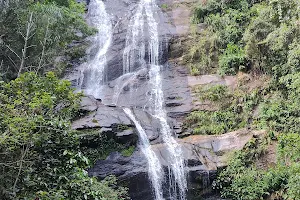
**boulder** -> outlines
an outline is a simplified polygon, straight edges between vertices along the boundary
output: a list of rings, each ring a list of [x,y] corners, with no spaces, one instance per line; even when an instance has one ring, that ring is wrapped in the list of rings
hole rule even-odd
[[[94,112],[92,112],[86,116],[77,120],[72,123],[72,128],[78,130],[82,129],[101,128],[103,127],[108,128],[112,128],[117,125],[120,124],[118,125],[132,126],[132,124],[130,120],[126,115],[121,108],[117,107],[111,107],[101,104],[100,104]]]
[[[92,96],[86,96],[82,97],[80,104],[80,110],[84,112],[92,112],[97,110],[99,105],[101,102],[101,101],[96,99]]]
[[[184,155],[185,158],[194,160],[198,160],[204,165],[207,170],[216,170],[223,167],[227,165],[228,157],[229,154],[237,150],[241,150],[252,138],[260,136],[266,133],[264,130],[257,131],[245,129],[239,130],[221,135],[193,135],[179,140],[180,144],[182,144]]]

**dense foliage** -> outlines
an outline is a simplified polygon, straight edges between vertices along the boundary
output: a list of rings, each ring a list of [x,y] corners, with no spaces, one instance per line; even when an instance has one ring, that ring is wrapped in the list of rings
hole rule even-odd
[[[299,134],[287,134],[285,135],[281,135],[278,140],[278,161],[276,165],[267,169],[262,169],[256,162],[266,149],[266,143],[263,145],[259,143],[258,139],[249,144],[242,152],[237,152],[231,160],[228,168],[220,173],[218,178],[212,186],[221,191],[222,196],[231,199],[239,199],[252,200],[270,196],[272,193],[272,199],[290,199],[295,200],[300,198],[299,187],[299,181],[298,183],[300,173],[299,158],[299,144],[300,138]]]
[[[40,77],[32,73],[25,73],[18,78],[8,83],[2,83],[1,87],[0,100],[1,104],[0,109],[0,151],[1,155],[0,159],[1,177],[0,195],[5,199],[74,199],[123,199],[127,197],[124,189],[116,190],[109,186],[115,185],[115,181],[112,177],[99,183],[95,178],[90,178],[85,170],[89,165],[89,161],[80,150],[79,139],[77,135],[70,128],[70,121],[77,112],[81,94],[75,94],[70,87],[70,83],[66,81],[62,81],[55,77],[53,73],[49,73],[44,77]]]
[[[79,113],[79,105],[81,94],[76,94],[70,86],[70,82],[61,80],[57,77],[64,69],[55,61],[59,56],[66,55],[72,57],[76,56],[79,50],[84,52],[84,48],[76,49],[67,49],[67,46],[75,40],[82,40],[95,31],[84,22],[85,5],[74,0],[0,0],[0,172],[0,199],[6,200],[15,199],[31,200],[35,199],[44,200],[107,199],[114,200],[127,199],[127,192],[124,188],[116,186],[116,177],[108,177],[101,181],[88,176],[86,169],[90,167],[90,154],[89,150],[84,148],[82,134],[72,130],[70,126],[71,122]],[[109,145],[111,141],[103,139],[98,141],[97,145]],[[122,149],[127,156],[132,152],[134,148],[127,147]],[[107,148],[101,151],[107,152]]]
[[[240,128],[250,127],[252,123],[253,119],[253,113],[258,105],[262,100],[260,95],[259,95],[262,91],[262,89],[256,89],[250,92],[247,92],[241,87],[232,92],[227,86],[220,85],[209,87],[205,87],[201,86],[195,89],[195,93],[199,94],[199,98],[202,102],[206,102],[210,104],[211,111],[195,111],[190,114],[186,119],[185,124],[185,128],[192,128],[194,134],[221,134],[239,129]]]
[[[221,172],[215,184],[215,188],[219,190],[224,197],[232,199],[249,200],[254,200],[266,198],[295,200],[300,199],[299,192],[299,165],[300,112],[299,108],[300,102],[300,47],[300,0],[238,0],[206,0],[196,7],[193,20],[195,24],[204,23],[207,27],[204,32],[209,32],[214,39],[213,43],[201,33],[196,36],[206,43],[212,44],[208,46],[202,46],[193,62],[205,63],[207,57],[211,59],[210,63],[218,64],[217,71],[222,75],[235,75],[242,71],[248,73],[257,80],[264,75],[270,80],[262,84],[265,86],[256,91],[250,90],[244,90],[244,94],[238,93],[239,87],[231,93],[220,86],[209,88],[202,88],[198,91],[200,100],[214,102],[214,111],[196,111],[187,118],[187,128],[192,128],[195,134],[220,134],[243,127],[263,129],[267,130],[270,139],[276,140],[268,143],[253,143],[234,155],[227,169]],[[257,165],[263,158],[264,151],[262,147],[268,148],[272,143],[277,144],[277,159],[274,166],[261,167]],[[192,72],[202,71],[201,65],[194,65]],[[217,103],[218,101],[225,102],[225,106]],[[196,42],[194,49],[201,47]],[[201,54],[201,52],[212,52],[208,54]]]
[[[67,0],[63,1],[55,0],[38,1],[26,0],[6,0],[0,2],[0,66],[1,72],[0,77],[7,79],[11,79],[21,75],[21,73],[31,71],[37,73],[43,73],[50,70],[60,71],[61,70],[53,65],[56,57],[63,54],[68,44],[73,40],[79,40],[92,33],[92,29],[87,26],[83,18],[85,8],[84,4],[79,4],[74,0]]]

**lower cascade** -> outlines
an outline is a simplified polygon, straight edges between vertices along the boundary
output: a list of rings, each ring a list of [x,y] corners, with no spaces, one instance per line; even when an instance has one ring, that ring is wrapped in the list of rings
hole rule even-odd
[[[151,148],[151,146],[147,137],[147,135],[145,131],[137,120],[132,112],[129,108],[124,108],[124,111],[134,123],[139,133],[140,143],[140,147],[148,162],[148,171],[151,182],[153,187],[155,191],[155,196],[157,200],[162,200],[163,198],[163,194],[161,182],[162,182],[164,173],[161,164],[160,164],[158,159],[154,152]]]
[[[155,117],[159,120],[161,127],[161,132],[163,141],[166,146],[169,153],[169,159],[168,157],[169,163],[168,167],[172,172],[174,174],[170,174],[170,178],[169,190],[171,199],[177,199],[177,195],[182,200],[186,198],[185,195],[187,189],[187,185],[184,167],[185,167],[184,159],[182,156],[182,151],[180,146],[172,136],[172,131],[167,121],[167,117],[166,113],[164,109],[164,98],[162,88],[162,81],[160,73],[161,66],[157,65],[151,65],[150,74],[150,80],[152,87],[152,101],[154,101],[154,108],[153,113]],[[179,190],[179,194],[177,194],[177,186]],[[174,178],[174,183],[172,182]]]

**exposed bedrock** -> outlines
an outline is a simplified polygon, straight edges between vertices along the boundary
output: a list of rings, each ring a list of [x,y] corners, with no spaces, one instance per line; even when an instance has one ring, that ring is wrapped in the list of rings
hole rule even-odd
[[[208,109],[206,103],[201,101],[192,93],[192,88],[199,85],[222,84],[235,88],[236,82],[235,77],[221,77],[217,75],[210,75],[195,77],[189,76],[188,67],[179,65],[174,58],[180,57],[185,50],[180,39],[187,39],[190,27],[191,7],[195,0],[157,0],[158,7],[164,7],[161,12],[157,12],[157,18],[160,37],[160,52],[159,61],[161,68],[162,87],[164,94],[164,102],[169,124],[175,136],[179,136],[178,142],[182,145],[184,157],[186,161],[186,171],[188,175],[189,194],[188,200],[197,199],[199,195],[204,196],[211,196],[210,184],[215,177],[217,169],[226,166],[227,156],[230,152],[240,149],[254,136],[261,135],[263,131],[240,130],[220,136],[195,136],[187,131],[183,132],[182,123],[187,114],[196,109]],[[126,36],[130,20],[136,8],[138,0],[104,0],[107,12],[111,17],[113,25],[113,37],[111,46],[107,54],[107,65],[105,69],[106,83],[103,87],[103,98],[97,100],[92,96],[87,96],[82,99],[81,105],[82,117],[73,122],[72,128],[78,130],[99,129],[101,133],[114,138],[122,143],[138,144],[138,133],[135,129],[134,124],[124,113],[123,108],[128,107],[132,108],[133,113],[145,130],[154,150],[160,161],[166,168],[169,157],[165,146],[161,144],[160,131],[160,123],[147,110],[151,100],[151,92],[149,80],[149,68],[148,63],[134,66],[134,73],[123,75],[123,52],[126,45]],[[147,159],[137,147],[135,151],[130,157],[125,157],[117,152],[112,153],[104,160],[99,160],[93,168],[89,169],[89,175],[101,178],[111,174],[116,175],[121,183],[128,186],[131,198],[135,200],[153,200],[152,190],[148,178]],[[75,86],[80,75],[79,68],[75,69],[65,77]],[[145,56],[148,57],[149,52],[145,52]],[[117,127],[130,127],[121,129]],[[214,196],[212,199],[217,200]]]
[[[224,167],[227,163],[228,156],[231,152],[242,149],[246,143],[250,141],[254,137],[258,137],[264,133],[264,131],[251,131],[244,129],[218,136],[192,136],[182,139],[178,139],[178,142],[182,144],[183,148],[183,154],[186,160],[186,171],[188,174],[189,194],[188,199],[196,199],[196,197],[209,197],[213,195],[210,185],[215,178],[217,169]],[[99,160],[94,167],[89,170],[89,175],[103,178],[108,175],[115,175],[119,178],[120,182],[129,187],[129,191],[132,199],[136,200],[143,199],[149,200],[153,199],[152,193],[152,189],[150,188],[147,173],[147,164],[144,156],[138,148],[131,157],[124,157],[119,153],[116,152],[111,154],[106,160]],[[167,172],[166,166],[169,159],[166,147],[160,143],[152,146],[161,163],[165,166],[165,172]],[[168,182],[167,177],[164,183]]]

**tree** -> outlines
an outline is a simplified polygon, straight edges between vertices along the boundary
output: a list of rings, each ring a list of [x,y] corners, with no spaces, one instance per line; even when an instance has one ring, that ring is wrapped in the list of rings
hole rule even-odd
[[[0,195],[5,199],[32,199],[37,197],[41,199],[98,199],[102,198],[115,199],[126,199],[125,191],[121,187],[118,191],[109,187],[115,184],[115,180],[111,179],[103,182],[99,182],[94,178],[89,178],[85,170],[89,165],[89,160],[79,151],[79,141],[77,136],[70,128],[70,121],[76,114],[78,107],[81,94],[74,94],[69,82],[60,80],[53,73],[49,73],[44,77],[40,77],[33,73],[25,73],[18,78],[6,84],[2,82],[0,97],[0,162],[1,178]]]
[[[93,33],[93,29],[87,26],[83,18],[85,8],[84,4],[80,4],[73,0],[65,1],[52,1],[36,2],[28,0],[20,1],[16,0],[6,1],[5,6],[1,7],[0,26],[0,59],[3,68],[7,69],[6,78],[12,79],[18,76],[23,72],[32,71],[36,73],[43,73],[51,69],[54,70],[53,62],[56,57],[62,54],[68,44],[75,40],[80,40]],[[78,36],[78,32],[82,32],[82,36]]]

